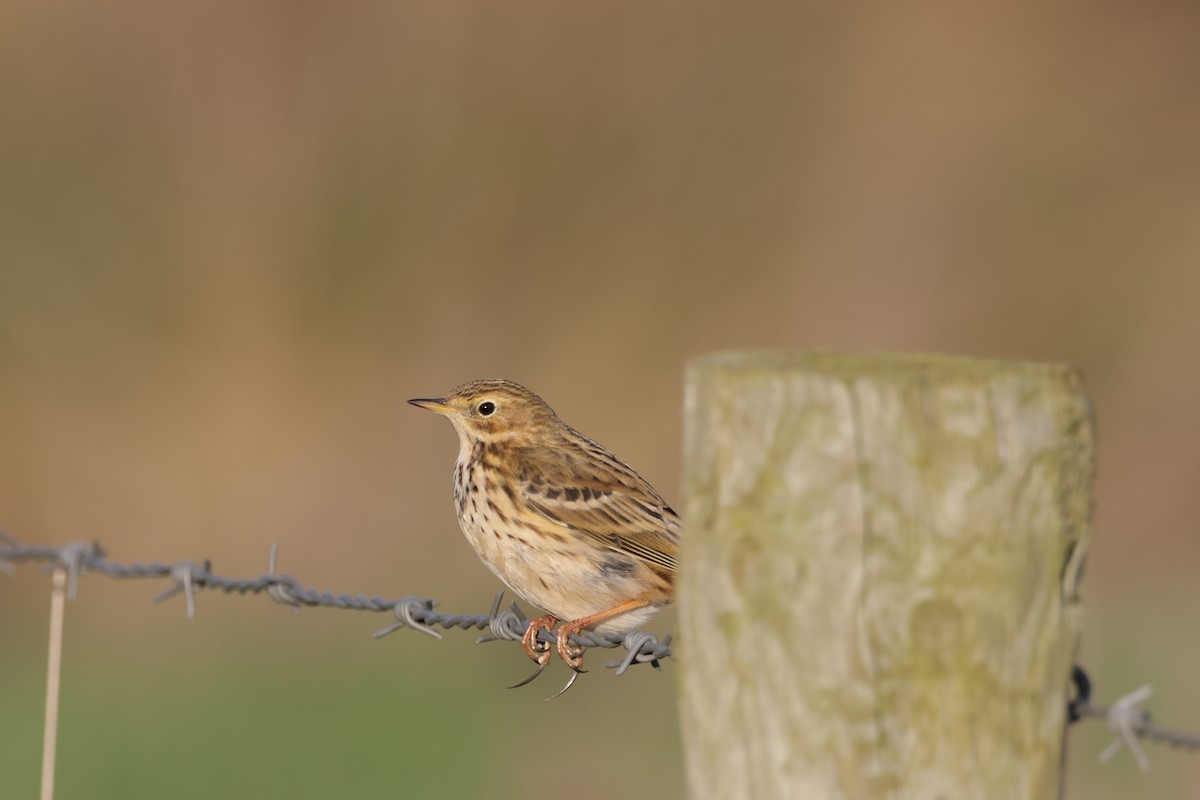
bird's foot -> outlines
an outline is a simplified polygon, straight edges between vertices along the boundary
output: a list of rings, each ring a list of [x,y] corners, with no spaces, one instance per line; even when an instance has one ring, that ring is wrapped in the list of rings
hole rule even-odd
[[[548,614],[529,621],[526,631],[522,638],[523,649],[531,660],[538,664],[534,672],[525,679],[509,688],[517,688],[528,684],[540,675],[549,662],[551,647],[548,643],[539,640],[538,635],[539,631],[544,630],[550,631],[558,621],[557,617]]]
[[[585,648],[570,643],[570,637],[582,630],[584,626],[580,624],[583,619],[563,624],[557,632],[556,647],[558,654],[565,664],[577,673],[585,672],[582,667]]]
[[[547,664],[550,656],[550,645],[539,640],[538,635],[541,630],[551,631],[558,622],[558,617],[548,614],[529,621],[527,629],[522,639],[522,643],[524,650],[530,659],[543,667]]]

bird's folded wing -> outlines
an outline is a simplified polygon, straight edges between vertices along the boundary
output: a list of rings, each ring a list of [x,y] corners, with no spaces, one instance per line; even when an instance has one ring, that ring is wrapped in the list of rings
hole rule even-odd
[[[563,463],[551,474],[536,482],[523,480],[520,488],[529,505],[547,519],[570,530],[592,538],[618,552],[627,554],[672,572],[677,570],[677,551],[680,522],[678,516],[646,482],[631,471],[608,476],[595,474],[591,471],[571,469],[569,464]]]

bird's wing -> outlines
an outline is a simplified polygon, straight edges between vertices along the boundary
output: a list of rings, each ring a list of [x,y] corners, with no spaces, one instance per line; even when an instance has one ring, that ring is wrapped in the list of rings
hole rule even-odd
[[[681,524],[678,515],[644,479],[609,453],[595,445],[599,450],[588,452],[586,457],[555,453],[552,457],[540,453],[523,472],[519,487],[530,506],[548,520],[570,530],[592,538],[614,551],[629,555],[673,574],[677,569],[677,547]]]

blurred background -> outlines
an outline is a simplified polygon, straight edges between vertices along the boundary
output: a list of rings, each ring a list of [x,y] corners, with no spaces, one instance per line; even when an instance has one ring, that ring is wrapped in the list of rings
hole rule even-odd
[[[1099,419],[1100,463],[1083,654],[1104,702],[1150,681],[1159,722],[1200,729],[1195,617],[1200,608],[1200,156],[1200,9],[1180,3],[802,4],[142,2],[0,2],[0,526],[34,544],[99,539],[115,561],[209,559],[222,574],[257,576],[276,541],[284,570],[319,588],[385,596],[430,595],[450,611],[485,612],[498,586],[456,530],[449,483],[457,445],[449,424],[403,404],[480,376],[518,379],[678,500],[682,372],[687,358],[716,350],[757,347],[933,352],[1070,362],[1084,368]],[[386,618],[323,609],[293,613],[264,599],[204,594],[190,623],[181,602],[150,604],[162,585],[87,578],[67,614],[59,779],[61,798],[250,796],[465,797],[681,797],[684,788],[674,700],[675,670],[593,671],[553,704],[564,670],[509,693],[530,665],[516,646],[474,646],[474,634],[369,636]],[[29,566],[0,579],[0,765],[5,797],[33,797],[37,785],[49,579]],[[1070,734],[1070,798],[1200,798],[1200,757],[1154,747],[1154,771],[1142,776],[1126,753],[1104,767],[1095,758],[1110,736],[1095,722]]]

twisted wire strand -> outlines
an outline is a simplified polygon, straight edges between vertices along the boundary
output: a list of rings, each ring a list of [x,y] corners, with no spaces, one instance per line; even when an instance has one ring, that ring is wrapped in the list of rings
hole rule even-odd
[[[442,639],[436,628],[487,631],[476,641],[521,641],[528,619],[514,601],[508,609],[501,610],[503,591],[497,595],[488,614],[454,614],[437,611],[435,600],[411,595],[395,600],[319,590],[304,586],[298,579],[277,570],[277,547],[271,546],[267,572],[253,578],[232,578],[215,573],[210,562],[181,561],[172,564],[110,561],[99,543],[74,541],[59,546],[27,545],[0,531],[0,571],[12,573],[14,563],[40,563],[67,571],[69,600],[76,597],[80,575],[96,574],[119,580],[136,579],[168,579],[173,584],[153,598],[157,604],[183,594],[189,619],[195,616],[197,594],[202,590],[216,590],[229,594],[265,594],[276,602],[294,607],[309,606],[393,614],[395,622],[373,634],[377,639],[406,627]],[[661,660],[671,656],[670,636],[661,642],[652,635],[638,630],[625,636],[602,636],[586,630],[570,638],[572,643],[583,647],[626,648],[626,657],[605,664],[622,675],[632,663],[649,663],[659,670]],[[554,645],[553,634],[541,630],[539,640]]]

